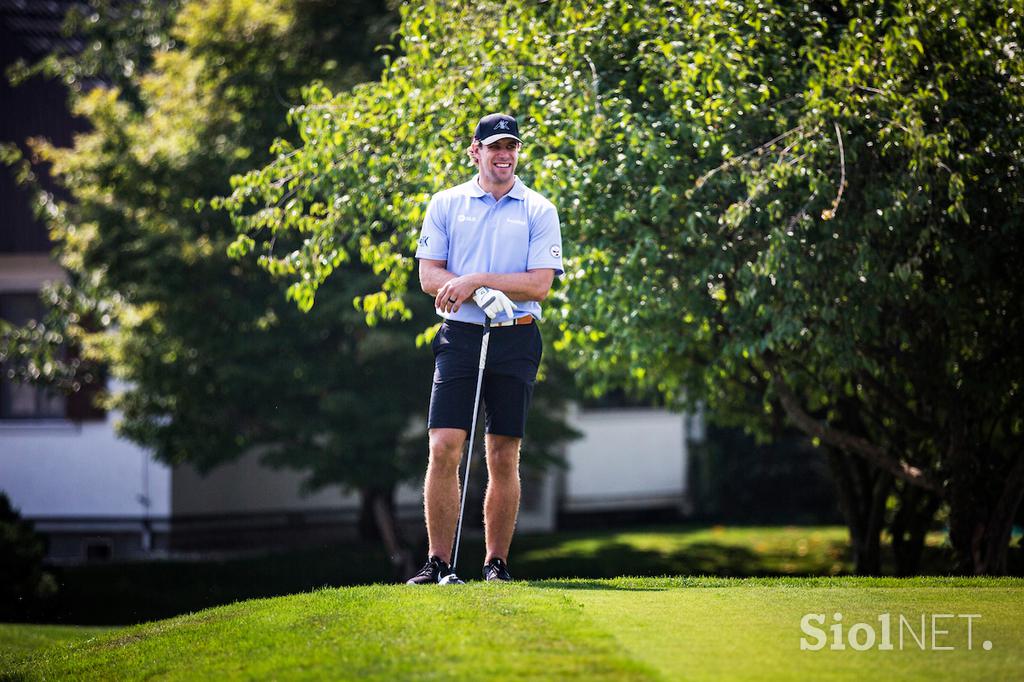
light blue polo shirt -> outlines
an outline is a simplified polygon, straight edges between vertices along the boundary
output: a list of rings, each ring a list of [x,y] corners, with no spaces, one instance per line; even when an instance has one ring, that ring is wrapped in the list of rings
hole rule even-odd
[[[476,272],[501,273],[519,273],[538,268],[550,268],[563,275],[560,226],[556,208],[551,202],[527,187],[517,176],[510,192],[497,201],[480,187],[476,177],[470,181],[435,194],[428,205],[415,258],[445,261],[447,270],[458,276]],[[443,316],[448,319],[483,324],[486,314],[470,299],[462,304],[458,312]],[[531,314],[540,320],[543,312],[538,301],[513,301],[516,318]],[[501,322],[510,319],[502,312],[493,322]]]

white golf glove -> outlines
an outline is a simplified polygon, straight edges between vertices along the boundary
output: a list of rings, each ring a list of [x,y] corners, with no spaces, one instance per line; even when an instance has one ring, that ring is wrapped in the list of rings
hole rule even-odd
[[[490,319],[494,319],[499,313],[503,312],[511,319],[514,312],[514,306],[511,300],[504,293],[499,290],[486,287],[480,287],[473,293],[473,298],[476,303]]]

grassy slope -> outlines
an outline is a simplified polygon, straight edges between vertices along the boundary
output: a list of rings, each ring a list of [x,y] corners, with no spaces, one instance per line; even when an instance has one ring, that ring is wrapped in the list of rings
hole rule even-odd
[[[457,592],[443,588],[409,589],[402,586],[376,586],[326,590],[296,596],[239,603],[165,621],[126,628],[105,638],[75,647],[50,649],[11,671],[31,679],[43,677],[84,677],[96,679],[142,678],[154,675],[183,679],[241,676],[263,678],[301,677],[378,679],[382,680],[479,675],[530,677],[581,677],[597,679],[646,679],[648,674],[619,651],[611,636],[591,623],[559,593],[510,587],[495,589],[481,583]],[[502,646],[493,646],[499,632]]]
[[[862,679],[867,671],[882,679],[1015,679],[1024,667],[1024,581],[1017,579],[693,579],[558,580],[502,585],[472,583],[464,587],[375,586],[332,589],[275,599],[243,602],[169,620],[122,629],[78,644],[52,647],[14,666],[10,678],[139,678],[156,675],[180,679],[215,676],[272,678],[449,679]],[[847,623],[859,620],[873,622],[878,613],[976,613],[974,651],[967,651],[965,632],[953,630],[946,641],[958,647],[954,652],[799,651],[799,618],[808,611],[843,611]],[[994,642],[991,652],[978,648],[982,638]]]

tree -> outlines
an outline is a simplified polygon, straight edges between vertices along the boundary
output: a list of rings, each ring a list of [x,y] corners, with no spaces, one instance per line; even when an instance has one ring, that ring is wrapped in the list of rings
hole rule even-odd
[[[317,76],[341,88],[371,77],[380,66],[374,46],[387,40],[393,15],[382,2],[343,3],[323,1],[185,2],[160,40],[160,21],[144,32],[118,14],[123,3],[97,3],[93,35],[119,38],[106,46],[115,53],[91,63],[73,56],[51,60],[46,67],[72,86],[73,109],[91,128],[65,150],[38,140],[31,145],[37,160],[48,162],[67,199],[44,195],[55,255],[70,274],[73,283],[47,292],[52,315],[24,329],[6,330],[3,358],[22,378],[55,382],[73,390],[93,378],[87,371],[106,365],[128,388],[105,397],[106,406],[124,411],[118,433],[146,447],[167,463],[189,462],[204,471],[256,448],[270,464],[305,470],[310,489],[338,483],[362,493],[369,528],[389,542],[391,556],[401,559],[391,515],[392,492],[397,483],[421,473],[423,444],[412,453],[409,426],[426,407],[427,391],[395,391],[395,385],[429,386],[429,359],[411,343],[421,326],[392,322],[367,330],[351,299],[378,286],[373,271],[357,264],[343,269],[316,310],[306,315],[284,301],[282,289],[253,265],[235,262],[225,253],[235,231],[224,215],[207,207],[209,199],[228,190],[230,175],[263,160],[274,136],[288,134],[282,120],[289,100],[298,97],[297,86]],[[151,67],[107,77],[107,67],[136,50]],[[71,342],[84,348],[82,361],[62,362],[57,346]],[[92,87],[98,79],[127,86]]]
[[[1014,222],[1024,196],[1020,175],[1024,61],[1019,58],[1024,4],[880,2],[852,3],[665,3],[639,11],[629,2],[492,3],[427,1],[402,9],[401,56],[388,62],[380,80],[339,95],[314,82],[290,116],[299,141],[278,143],[273,161],[235,180],[235,191],[224,203],[236,220],[236,254],[255,253],[267,271],[292,277],[290,295],[305,309],[339,264],[356,255],[385,276],[381,290],[360,300],[368,317],[403,317],[419,219],[426,198],[459,174],[464,134],[481,111],[510,110],[522,116],[528,140],[523,176],[560,206],[566,231],[567,275],[556,297],[560,347],[573,349],[578,375],[599,386],[628,382],[685,403],[705,399],[718,417],[767,434],[781,413],[819,444],[867,464],[870,475],[947,503],[958,570],[971,573],[1004,572],[1012,519],[1024,493],[1024,406],[1021,395],[1021,234]],[[282,256],[268,250],[272,235],[303,234],[301,247]],[[934,514],[934,505],[908,499],[905,514]],[[901,543],[924,537],[916,531],[903,518]],[[763,409],[748,411],[751,393]]]

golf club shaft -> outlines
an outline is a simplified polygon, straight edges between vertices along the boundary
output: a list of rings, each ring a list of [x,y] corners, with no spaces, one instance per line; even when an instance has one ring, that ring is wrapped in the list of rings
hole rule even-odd
[[[465,505],[467,496],[470,467],[472,459],[472,452],[483,378],[489,340],[490,324],[490,318],[486,318],[482,338],[478,373],[467,452],[466,464],[456,533],[455,544],[452,557],[451,570],[454,572],[457,563]]]

